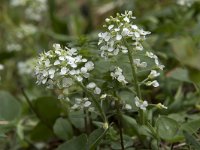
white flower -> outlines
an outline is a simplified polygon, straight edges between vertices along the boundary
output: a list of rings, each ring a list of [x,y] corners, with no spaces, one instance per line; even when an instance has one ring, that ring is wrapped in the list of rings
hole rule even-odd
[[[93,62],[89,61],[87,63],[87,59],[78,54],[78,50],[75,48],[69,48],[67,47],[63,48],[58,44],[54,44],[53,46],[53,50],[51,50],[47,52],[42,53],[37,61],[37,64],[35,68],[35,74],[37,79],[36,83],[40,84],[44,84],[49,88],[53,88],[57,89],[57,88],[63,92],[68,88],[74,84],[77,82],[72,81],[75,80],[81,83],[84,79],[89,77],[89,71],[93,70],[94,66]],[[72,79],[71,75],[72,77],[73,75],[73,80]],[[65,94],[67,93],[63,93],[61,94]]]
[[[111,30],[114,26],[115,25],[109,25],[108,29]]]
[[[45,66],[48,67],[50,66],[50,60],[48,58],[45,62]]]
[[[0,70],[3,70],[4,69],[4,65],[0,64]]]
[[[153,58],[157,59],[157,56],[151,52],[148,52],[147,50],[146,54],[149,58]]]
[[[122,39],[122,36],[118,34],[117,33],[116,40],[118,41]]]
[[[131,25],[131,28],[135,30],[137,30],[139,28],[135,25]]]
[[[85,66],[87,69],[89,71],[94,69],[94,63],[90,61],[88,61],[85,65]]]
[[[122,69],[118,67],[115,67],[115,68],[114,72],[110,72],[112,73],[110,74],[113,79],[116,79],[120,82],[124,84],[128,83],[125,79],[124,75],[122,73]]]
[[[84,104],[84,107],[88,107],[92,104],[91,103],[90,101],[86,101]]]
[[[73,80],[70,78],[63,78],[62,82],[63,80],[62,85],[64,87],[68,87],[72,85],[73,84]]]
[[[151,86],[152,85],[154,87],[158,87],[159,85],[158,81],[156,80],[152,81],[148,81],[146,84],[147,86]]]
[[[96,87],[96,84],[94,82],[90,82],[86,87],[89,89],[92,89]]]
[[[59,59],[58,61],[57,59],[54,63],[54,65],[59,65],[60,63]]]
[[[145,62],[139,62],[142,60],[138,59],[134,59],[134,65],[135,63],[137,67],[142,68],[143,68],[147,67],[147,63]]]
[[[99,87],[95,87],[94,92],[94,94],[98,94],[98,96],[101,92],[101,89]]]
[[[158,107],[160,109],[167,109],[169,108],[160,103],[159,103],[155,105],[157,106],[155,107]]]
[[[27,1],[28,0],[11,0],[10,3],[10,5],[15,7],[19,6],[23,6],[26,5]]]
[[[132,106],[129,104],[125,104],[124,108],[125,106],[125,109],[130,110],[132,109]]]
[[[130,21],[128,17],[125,17],[124,20],[125,21],[129,23]]]
[[[136,95],[135,100],[135,105],[141,109],[144,110],[146,110],[147,105],[148,107],[148,103],[149,102],[145,101],[140,100]]]
[[[65,59],[65,57],[64,56],[60,56],[59,59],[59,60],[64,61]]]
[[[124,40],[132,42],[133,43],[129,44],[134,46],[133,50],[134,49],[139,50],[143,50],[142,41],[146,39],[145,36],[150,33],[139,28],[134,24],[132,24],[133,19],[135,19],[136,18],[132,16],[132,11],[127,12],[127,11],[124,12],[126,13],[117,15],[115,18],[111,16],[110,18],[106,19],[108,21],[105,26],[106,28],[106,32],[98,33],[99,39],[98,45],[100,45],[101,56],[105,58],[107,58],[110,56],[118,55],[120,52],[125,53],[129,52],[128,51],[128,49],[123,49],[119,47],[125,46],[124,45]],[[133,44],[136,43],[138,44]]]
[[[177,4],[183,6],[191,7],[194,2],[194,0],[177,0]]]
[[[158,60],[158,57],[154,54],[152,52],[148,52],[147,50],[146,55],[148,57],[154,59],[154,61],[158,69],[159,67],[160,71],[161,69],[162,71],[165,66],[160,64]]]
[[[90,109],[91,103],[92,105],[91,101],[88,101],[90,100],[86,97],[84,98],[75,98],[75,104],[70,108],[73,109],[81,109],[85,108]],[[92,108],[93,110],[93,107]]]
[[[81,82],[83,79],[83,77],[79,76],[76,77],[77,81]]]
[[[129,35],[130,32],[129,29],[125,28],[123,28],[122,33],[121,32],[122,36],[126,36]]]
[[[56,43],[55,44],[54,42],[53,47],[55,50],[56,51],[60,50],[61,48],[60,44]],[[57,54],[58,54],[58,53],[57,52]]]
[[[109,40],[111,37],[109,33],[107,32],[103,33],[99,33],[98,36],[102,39],[106,41],[106,42],[109,41]]]
[[[160,73],[159,73],[155,70],[151,70],[150,74],[149,74],[148,78],[152,79],[160,75]]]
[[[106,18],[105,21],[108,22],[111,20],[108,18]]]
[[[65,75],[68,71],[69,70],[65,67],[62,67],[61,70],[60,74],[63,75]]]
[[[21,51],[22,50],[22,46],[20,44],[16,43],[8,43],[10,44],[6,45],[6,48],[8,52],[17,51]]]

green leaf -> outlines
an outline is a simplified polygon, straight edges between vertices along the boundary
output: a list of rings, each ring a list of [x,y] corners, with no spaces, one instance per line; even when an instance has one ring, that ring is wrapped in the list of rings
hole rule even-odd
[[[126,133],[128,135],[132,136],[136,134],[138,134],[139,130],[138,132],[139,128],[138,125],[135,119],[131,117],[126,115],[122,115],[122,121],[124,129],[124,133]]]
[[[39,142],[40,141],[46,141],[53,137],[54,137],[54,135],[51,129],[43,123],[41,122],[39,122],[33,129],[29,134],[30,134],[30,136],[31,140]]]
[[[200,127],[200,119],[196,120],[195,120],[182,124],[181,129],[191,133],[193,133],[197,132],[197,131]]]
[[[39,115],[39,119],[42,119],[42,121],[49,125],[53,125],[55,121],[60,115],[60,101],[52,97],[43,97],[39,98],[33,101],[34,106],[35,110],[38,114]]]
[[[134,143],[132,138],[126,135],[123,135],[124,148],[127,150],[127,149],[131,147],[133,150],[132,146],[133,148],[133,143]],[[120,141],[114,141],[116,142],[111,142],[111,148],[114,150],[121,150],[122,149]]]
[[[22,107],[21,109],[21,104],[9,93],[5,91],[0,91],[0,120],[11,121],[15,120],[16,119],[20,116],[21,111]]]
[[[178,123],[174,120],[170,118],[162,116],[161,118],[160,116],[156,122],[157,134],[158,132],[159,137],[160,137],[165,140],[169,140],[175,137],[173,136],[176,136],[179,128],[179,127]]]
[[[184,36],[186,37],[180,37],[169,40],[169,41],[171,44],[175,54],[180,62],[195,69],[200,70],[199,59],[200,61],[200,53],[195,46],[194,40],[190,37],[188,36]]]
[[[189,73],[187,69],[180,68],[176,68],[173,70],[169,73],[168,72],[168,76],[176,80],[187,82],[191,82],[191,80],[189,78]]]
[[[104,136],[106,134],[107,130],[102,129],[104,128],[100,128],[95,130],[90,134],[90,135],[88,139],[88,144],[90,148],[90,150],[91,150],[95,149],[98,144]]]
[[[194,149],[195,150],[199,150],[200,148],[200,143],[197,141],[196,140],[194,136],[191,136],[193,135],[186,131],[183,131],[183,133],[185,137],[187,144],[191,145]]]
[[[87,137],[84,133],[83,135],[81,135],[78,137],[76,137],[60,145],[57,149],[58,150],[88,150],[87,147]]]
[[[72,123],[75,127],[79,129],[83,129],[84,127],[84,115],[83,111],[77,111],[75,112],[70,112],[69,114],[69,118]]]
[[[70,123],[67,119],[59,118],[58,118],[55,123],[53,127],[54,133],[60,138],[64,140],[66,140],[70,139],[73,135],[73,131],[72,127]]]

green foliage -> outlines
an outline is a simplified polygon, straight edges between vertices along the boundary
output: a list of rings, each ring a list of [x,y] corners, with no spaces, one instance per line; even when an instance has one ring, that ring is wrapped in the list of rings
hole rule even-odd
[[[0,102],[0,120],[9,121],[13,121],[20,117],[20,116],[22,109],[21,105],[15,97],[14,97],[9,93],[5,91],[0,91],[0,99],[1,97]]]
[[[66,140],[70,139],[73,135],[73,130],[71,125],[67,119],[59,118],[58,118],[55,123],[53,129],[54,129],[54,133],[60,138],[64,140]]]
[[[157,121],[156,122],[157,132],[159,136],[160,137],[165,140],[168,140],[169,141],[174,139],[177,134],[179,127],[178,123],[174,120],[170,118],[164,117],[159,117]]]
[[[0,42],[0,64],[4,64],[4,69],[0,71],[0,149],[3,150],[45,150],[49,149],[66,150],[96,150],[106,150],[110,149],[117,150],[122,149],[120,138],[120,127],[121,125],[124,146],[126,150],[145,149],[154,150],[158,149],[163,150],[173,149],[178,150],[190,149],[199,150],[200,146],[199,129],[200,131],[200,67],[199,63],[200,57],[200,17],[199,13],[200,7],[200,0],[195,0],[191,6],[182,6],[177,4],[177,0],[148,1],[144,0],[134,0],[118,1],[104,0],[76,1],[72,0],[64,1],[49,0],[43,5],[34,4],[39,0],[31,0],[25,4],[14,6],[11,3],[12,0],[0,0],[0,35],[2,40]],[[103,25],[106,17],[115,16],[115,12],[124,13],[124,10],[134,10],[133,13],[137,18],[134,23],[145,30],[153,32],[147,36],[147,40],[142,42],[144,49],[154,52],[165,66],[164,70],[158,79],[160,84],[158,88],[153,89],[140,84],[143,100],[146,100],[150,104],[144,114],[144,124],[141,124],[141,120],[138,116],[138,108],[135,104],[136,89],[134,87],[129,59],[127,55],[120,54],[108,60],[101,59],[97,39],[97,35]],[[36,65],[32,60],[35,60],[38,54],[51,48],[52,43],[60,43],[62,47],[66,46],[71,47],[79,47],[81,55],[89,60],[93,61],[95,67],[90,77],[82,83],[86,85],[90,82],[95,82],[101,89],[102,94],[107,94],[107,98],[99,98],[97,94],[93,97],[103,109],[106,119],[97,110],[98,106],[93,103],[90,105],[96,109],[91,112],[85,109],[79,110],[71,110],[75,98],[88,96],[86,92],[81,89],[80,85],[76,85],[68,89],[57,89],[48,90],[41,86],[36,85],[33,70]],[[144,61],[148,63],[150,70],[142,69],[137,70],[138,81],[142,81],[150,72],[155,67],[150,59],[137,53],[132,55],[134,59],[139,57]],[[129,83],[127,85],[123,85],[116,81],[112,80],[109,72],[114,70],[115,65],[122,68],[125,77]],[[68,99],[58,99],[56,96],[61,94],[63,90],[68,95]],[[40,20],[31,19],[31,14],[37,14],[39,11]],[[169,109],[159,109],[158,103],[164,104]],[[27,8],[38,10],[27,15]],[[125,104],[129,104],[132,109],[125,109]],[[41,8],[41,5],[45,11],[41,12],[36,8]],[[21,90],[24,89],[26,96]]]
[[[57,150],[64,150],[68,149],[73,150],[77,150],[81,149],[83,150],[87,150],[87,137],[84,133],[83,135],[81,135],[70,140],[64,143],[57,148]]]

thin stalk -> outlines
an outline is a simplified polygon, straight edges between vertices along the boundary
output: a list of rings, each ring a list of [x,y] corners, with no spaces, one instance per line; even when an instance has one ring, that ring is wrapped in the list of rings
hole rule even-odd
[[[138,80],[136,71],[136,67],[133,61],[132,53],[130,48],[127,42],[123,39],[123,41],[125,45],[128,49],[128,57],[130,62],[132,73],[134,84],[134,86],[136,90],[137,96],[140,98],[138,99],[142,99],[141,92]],[[139,110],[139,116],[141,124],[145,124],[144,111],[140,109]]]
[[[87,112],[84,108],[84,119],[85,131],[87,135],[89,135],[88,131],[88,127],[87,116]]]
[[[120,141],[122,150],[125,150],[124,146],[123,137],[122,124],[121,119],[121,117],[122,119],[120,110],[119,105],[119,101],[116,102],[117,106],[116,105],[117,109],[118,121],[118,125],[120,136]]]
[[[102,108],[98,102],[98,101],[94,95],[89,91],[88,90],[82,83],[77,81],[74,79],[74,80],[84,91],[87,95],[91,97],[97,108],[102,118],[105,123],[107,122],[107,119],[104,112]]]
[[[45,123],[43,124],[47,126],[45,127],[48,127],[51,131],[52,129],[52,127],[48,124],[46,122],[40,115],[36,110],[34,106],[32,104],[30,100],[25,92],[23,88],[21,89],[23,96],[24,96],[26,101],[27,101],[28,104],[31,109],[42,123]]]

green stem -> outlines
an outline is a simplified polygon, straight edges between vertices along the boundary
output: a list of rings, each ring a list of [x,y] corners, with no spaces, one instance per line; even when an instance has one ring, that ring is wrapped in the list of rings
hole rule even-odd
[[[95,104],[95,105],[97,108],[101,116],[104,121],[104,123],[107,123],[107,119],[103,110],[95,96],[89,91],[88,90],[81,82],[75,81],[77,80],[72,77],[77,84],[81,87],[88,96],[90,96]]]
[[[117,111],[118,119],[118,125],[120,136],[120,141],[122,150],[126,149],[124,147],[123,137],[122,124],[121,118],[122,118],[121,112],[119,106],[120,108],[119,104],[120,106],[119,101],[118,99],[116,102]]]
[[[137,95],[139,98],[140,99],[142,99],[141,92],[138,80],[136,71],[136,67],[133,61],[132,53],[130,48],[127,42],[123,39],[123,41],[125,45],[128,49],[128,57],[130,62],[132,73],[134,83],[134,87],[135,87]],[[145,124],[144,111],[140,109],[139,110],[139,115],[141,124]]]
[[[25,98],[25,100],[26,100],[28,104],[31,109],[42,123],[45,125],[46,125],[46,127],[50,129],[51,131],[52,129],[52,127],[48,124],[46,123],[46,119],[45,121],[36,110],[34,106],[32,104],[29,98],[25,92],[23,88],[21,89],[22,91],[22,93]]]

